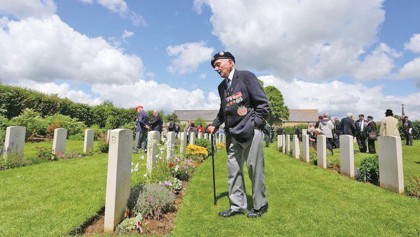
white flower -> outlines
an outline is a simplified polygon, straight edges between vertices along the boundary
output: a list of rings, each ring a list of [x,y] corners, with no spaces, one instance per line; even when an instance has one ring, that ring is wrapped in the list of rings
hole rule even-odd
[[[143,156],[141,156],[140,159],[143,160],[146,158]]]
[[[138,169],[139,164],[137,163],[134,169],[135,173],[136,171],[137,173]]]
[[[174,170],[176,171],[174,172],[177,172],[179,168],[179,165],[176,165]]]

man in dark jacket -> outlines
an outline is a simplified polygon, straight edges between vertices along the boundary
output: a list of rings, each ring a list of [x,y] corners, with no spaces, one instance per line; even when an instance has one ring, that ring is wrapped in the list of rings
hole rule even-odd
[[[352,118],[352,113],[347,113],[347,117],[343,118],[340,123],[341,136],[342,135],[349,135],[354,136],[355,134],[355,124],[353,119]]]
[[[358,119],[355,123],[356,131],[356,139],[359,147],[359,151],[363,153],[366,153],[367,151],[367,147],[366,143],[367,135],[366,129],[367,125],[367,121],[364,119],[364,115],[362,114],[359,115],[359,121]]]
[[[259,217],[268,210],[268,205],[265,181],[265,177],[263,147],[263,134],[262,130],[269,113],[269,106],[267,97],[260,83],[254,74],[248,71],[242,71],[234,69],[235,63],[235,59],[231,53],[227,52],[218,52],[212,59],[211,64],[216,72],[224,79],[219,85],[218,89],[221,100],[220,108],[218,113],[212,124],[208,129],[210,133],[214,133],[221,124],[225,123],[226,142],[226,146],[228,158],[228,176],[230,207],[229,210],[218,213],[223,217],[229,217],[238,214],[244,214],[248,207],[243,172],[243,162],[246,161],[252,184],[253,209],[248,213],[248,217]]]
[[[135,149],[136,153],[139,148],[146,150],[147,140],[147,133],[149,128],[148,115],[145,111],[144,112],[143,106],[140,105],[136,107],[137,112],[136,121],[136,140],[137,142],[135,146]]]
[[[158,131],[161,135],[162,131],[162,128],[163,122],[157,110],[154,110],[153,113],[153,118],[150,122],[151,127],[153,131]]]

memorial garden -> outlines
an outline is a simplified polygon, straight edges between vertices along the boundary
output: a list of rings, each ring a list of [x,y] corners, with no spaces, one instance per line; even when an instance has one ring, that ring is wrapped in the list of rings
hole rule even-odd
[[[413,146],[401,145],[401,140],[379,138],[377,144],[378,155],[359,153],[355,148],[353,139],[342,139],[343,143],[332,155],[325,153],[325,144],[320,135],[317,150],[308,147],[306,137],[302,135],[302,142],[289,134],[277,137],[277,141],[264,148],[267,187],[270,210],[263,216],[254,220],[241,215],[223,219],[216,214],[228,206],[226,175],[226,153],[224,147],[224,137],[214,135],[214,157],[216,193],[216,206],[213,199],[212,158],[210,136],[206,134],[191,134],[187,145],[185,133],[160,135],[149,131],[147,152],[136,152],[132,149],[134,137],[131,129],[105,129],[100,126],[81,126],[75,130],[76,121],[56,115],[45,115],[36,119],[42,119],[49,116],[54,125],[44,130],[47,138],[40,141],[34,134],[35,122],[12,125],[9,121],[20,122],[17,118],[8,120],[8,126],[3,131],[0,178],[0,236],[58,236],[69,235],[104,236],[121,235],[220,236],[418,236],[420,231],[420,145],[416,139]],[[26,116],[32,119],[35,112],[26,110]],[[245,180],[249,194],[251,184]],[[116,120],[104,119],[110,123]]]

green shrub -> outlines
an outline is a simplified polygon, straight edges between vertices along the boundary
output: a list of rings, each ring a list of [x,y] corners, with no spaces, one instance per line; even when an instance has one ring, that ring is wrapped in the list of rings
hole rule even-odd
[[[192,159],[175,158],[174,161],[169,163],[170,172],[172,176],[178,178],[179,180],[188,181],[192,176],[195,170]]]
[[[69,136],[73,135],[80,134],[83,136],[86,125],[82,122],[80,122],[76,119],[60,114],[54,114],[56,115],[49,116],[45,118],[48,124],[48,133],[51,138],[54,134],[54,130],[57,128],[63,128],[67,129],[67,135]]]
[[[358,181],[374,183],[375,185],[379,185],[379,166],[378,157],[376,154],[375,156],[371,156],[364,158],[361,162],[359,167],[356,171],[356,178]]]
[[[32,159],[32,162],[36,164],[37,163],[39,163],[48,161],[52,160],[53,156],[52,150],[48,148],[44,147],[36,147],[35,149],[37,150],[36,155],[36,157]]]
[[[173,210],[173,203],[175,199],[175,195],[169,190],[165,187],[159,184],[147,184],[143,187],[143,191],[140,194],[135,207],[135,211],[137,214],[142,213],[143,217],[151,219],[160,220],[162,219],[164,213]]]
[[[195,140],[195,145],[197,145],[205,148],[206,149],[208,154],[211,155],[211,143],[208,139],[202,138],[198,139]]]
[[[420,198],[420,177],[409,177],[405,179],[405,193],[410,196],[414,196],[415,197]]]
[[[108,153],[109,147],[109,143],[108,143],[105,141],[101,139],[99,142],[98,149],[100,153]]]
[[[7,154],[3,156],[3,148],[1,148],[0,153],[0,170],[10,169],[11,168],[20,167],[25,165],[23,155],[18,154],[15,152],[7,152]]]
[[[42,136],[46,135],[47,131],[47,125],[44,120],[40,115],[40,113],[33,111],[35,110],[29,109],[25,109],[20,115],[11,119],[10,124],[12,124],[15,126],[22,126],[26,127],[26,139],[36,134],[36,135],[40,135]]]

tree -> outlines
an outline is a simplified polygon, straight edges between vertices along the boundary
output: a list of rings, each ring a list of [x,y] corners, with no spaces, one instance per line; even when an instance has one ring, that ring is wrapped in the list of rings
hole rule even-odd
[[[268,98],[269,103],[271,111],[270,112],[269,119],[271,122],[278,121],[287,120],[289,116],[289,111],[288,107],[284,105],[284,101],[283,97],[281,93],[276,87],[272,86],[268,86],[264,88],[264,90]]]

